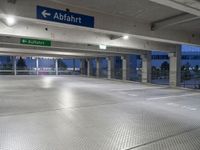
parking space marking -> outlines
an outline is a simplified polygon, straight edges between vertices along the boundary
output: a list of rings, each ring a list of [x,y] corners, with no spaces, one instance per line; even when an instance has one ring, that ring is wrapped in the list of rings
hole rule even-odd
[[[200,93],[193,93],[189,94],[177,95],[171,96],[159,97],[147,98],[146,100],[150,101],[153,100],[168,99],[171,98],[184,97],[191,96],[200,95]]]
[[[119,92],[119,94],[127,94],[127,92]]]
[[[196,111],[197,109],[197,108],[190,106],[184,106],[186,105],[183,106],[179,104],[175,103],[166,103],[166,105],[174,107],[178,107],[184,109],[192,111]]]
[[[134,88],[126,89],[128,88],[124,89],[112,89],[109,91],[126,91],[139,90],[152,89],[161,89],[165,87],[143,87],[141,88]]]
[[[131,93],[125,92],[121,91],[123,92],[119,92],[119,94],[126,95],[133,97],[139,96],[138,95]]]
[[[130,96],[135,97],[139,95],[134,94],[128,94],[128,96]]]
[[[173,103],[167,103],[167,105],[174,107],[179,107],[179,104]]]
[[[198,109],[193,107],[187,106],[183,106],[180,108],[186,109],[192,111],[196,111]]]

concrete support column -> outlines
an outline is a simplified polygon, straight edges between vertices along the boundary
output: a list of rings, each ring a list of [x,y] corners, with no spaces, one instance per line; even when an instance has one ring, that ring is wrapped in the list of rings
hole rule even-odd
[[[90,77],[91,70],[90,66],[91,68],[90,63],[90,59],[85,60],[87,61],[87,76]]]
[[[114,57],[109,57],[107,58],[108,64],[108,79],[109,79],[113,78],[114,74]]]
[[[84,74],[83,70],[84,66],[84,60],[82,59],[80,59],[80,74],[83,75]]]
[[[81,62],[81,71],[82,75],[87,75],[87,71],[88,73],[87,68],[88,63],[87,59],[82,59]]]
[[[73,59],[73,71],[74,73],[76,69],[74,68],[76,68],[75,64],[76,66],[75,61],[75,59]]]
[[[56,77],[58,74],[58,59],[55,59],[55,67]]]
[[[37,56],[36,61],[36,75],[39,75],[39,58]]]
[[[96,58],[96,77],[99,78],[100,76],[100,58]]]
[[[13,59],[13,63],[14,75],[17,75],[17,63],[16,56],[14,56]]]
[[[181,81],[181,50],[179,46],[178,47],[176,51],[177,52],[167,54],[169,55],[170,64],[169,77],[169,82],[170,86],[175,87],[180,85]]]
[[[130,70],[129,65],[129,56],[123,56],[121,57],[122,61],[122,80],[129,80],[129,68]]]
[[[151,81],[151,65],[152,67],[151,62],[151,52],[147,52],[147,53],[141,55],[142,63],[142,83],[150,83]]]

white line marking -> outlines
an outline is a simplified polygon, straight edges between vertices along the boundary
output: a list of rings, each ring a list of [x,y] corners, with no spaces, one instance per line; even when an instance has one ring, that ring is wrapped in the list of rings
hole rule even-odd
[[[183,109],[191,110],[192,111],[196,111],[198,109],[196,108],[195,108],[187,106],[182,106]]]
[[[111,91],[126,91],[135,90],[139,90],[152,89],[160,89],[164,87],[143,87],[141,88],[134,88],[126,89],[128,88],[124,89],[111,89]]]
[[[173,103],[167,103],[167,105],[175,107],[179,107],[179,104]]]
[[[133,94],[127,94],[130,96],[135,97],[139,95]]]
[[[121,94],[128,94],[125,92],[118,92]]]
[[[130,96],[135,97],[139,95],[133,94],[130,93],[129,95],[127,92],[119,92],[119,94],[127,95]]]
[[[161,97],[147,98],[146,100],[150,101],[153,100],[166,99],[170,98],[183,97],[191,96],[200,95],[200,93],[194,93],[190,94],[179,95],[171,96]]]
[[[181,106],[180,104],[172,103],[168,103],[166,104],[172,107],[177,107],[188,110],[192,111],[196,111],[197,109],[197,108],[189,106]]]

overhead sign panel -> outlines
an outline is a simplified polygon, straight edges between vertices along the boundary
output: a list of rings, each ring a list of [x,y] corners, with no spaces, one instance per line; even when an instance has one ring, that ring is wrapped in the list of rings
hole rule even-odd
[[[43,46],[51,46],[51,41],[47,40],[32,39],[25,38],[21,38],[20,40],[20,44],[28,45]]]
[[[37,19],[39,19],[49,21],[61,23],[65,24],[69,24],[74,25],[87,27],[94,28],[94,17],[80,14],[69,12],[61,10],[45,7],[41,6],[37,6]]]

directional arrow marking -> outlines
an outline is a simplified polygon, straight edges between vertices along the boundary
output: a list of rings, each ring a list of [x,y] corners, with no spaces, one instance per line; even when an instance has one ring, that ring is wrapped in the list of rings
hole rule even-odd
[[[48,11],[46,10],[45,9],[42,13],[43,17],[46,18],[47,16],[51,16],[51,14],[46,12]]]

